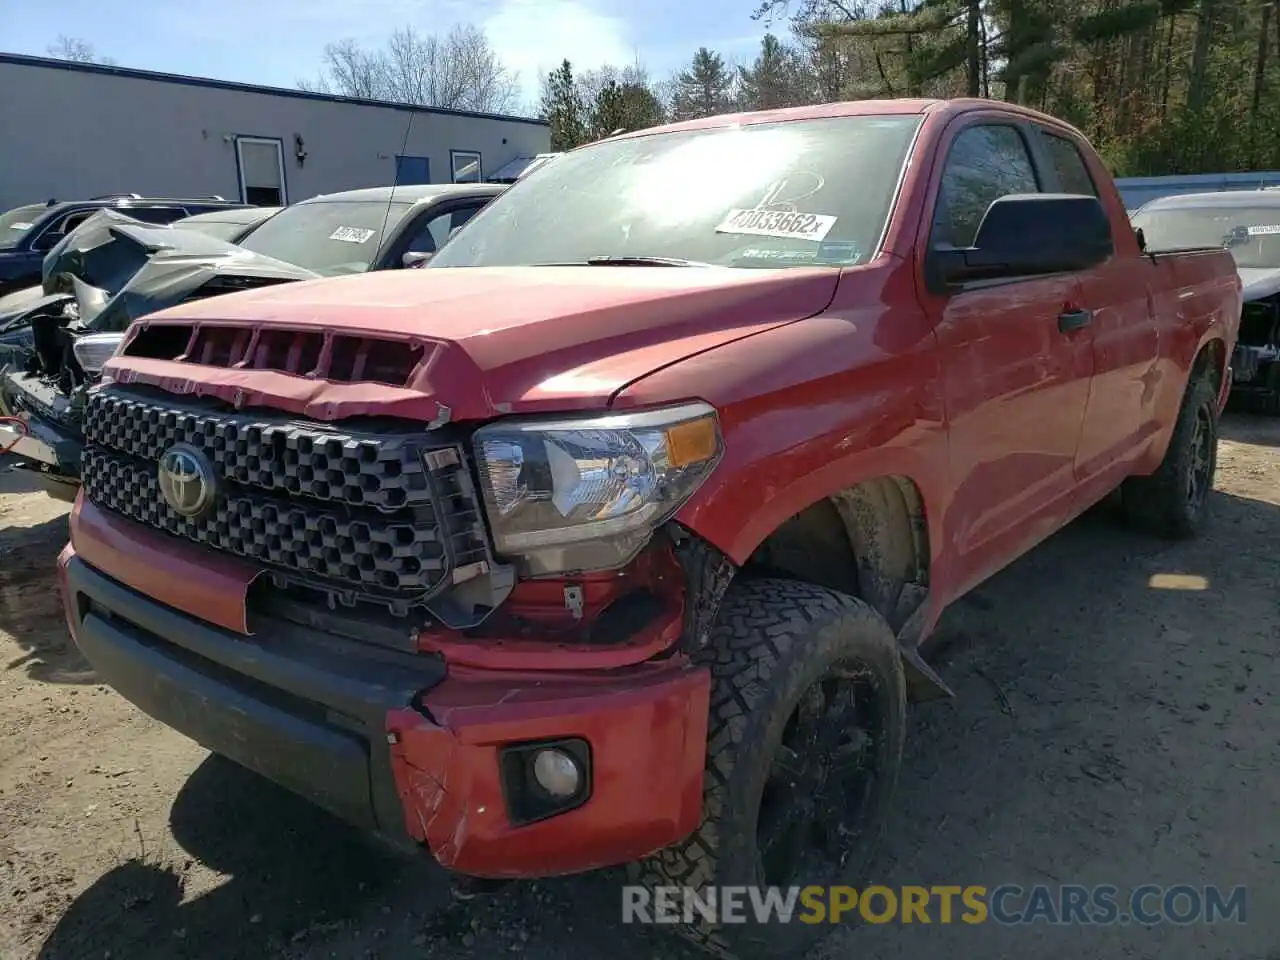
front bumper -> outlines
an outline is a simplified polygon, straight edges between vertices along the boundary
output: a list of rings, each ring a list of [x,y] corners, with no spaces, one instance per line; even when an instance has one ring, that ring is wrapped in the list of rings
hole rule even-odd
[[[102,679],[154,718],[356,824],[408,847],[424,844],[444,867],[479,877],[534,877],[574,873],[633,860],[686,837],[700,821],[710,675],[678,657],[606,671],[520,673],[450,667],[439,657],[396,653],[297,628],[247,637],[192,618],[119,583],[84,561],[69,544],[58,559],[64,602],[73,638]],[[575,808],[527,825],[513,826],[499,756],[508,745],[566,738],[586,739],[591,751],[590,795]]]

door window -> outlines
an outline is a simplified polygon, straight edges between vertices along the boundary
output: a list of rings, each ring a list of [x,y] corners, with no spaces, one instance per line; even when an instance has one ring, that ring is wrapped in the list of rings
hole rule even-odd
[[[1042,130],[1041,134],[1060,185],[1061,190],[1066,193],[1093,196],[1098,196],[1096,186],[1078,149],[1071,140]]]
[[[119,211],[136,220],[154,224],[169,224],[188,215],[186,209],[175,207],[133,207],[131,208],[123,208]]]
[[[1039,186],[1025,141],[1017,127],[1001,124],[988,124],[968,127],[952,143],[943,172],[932,225],[931,244],[934,248],[971,246],[982,218],[994,200],[1007,195],[1039,192]]]
[[[416,231],[406,248],[406,252],[419,253],[434,253],[448,240],[453,231],[465,224],[484,204],[476,204],[437,214],[427,219]]]
[[[266,138],[238,137],[236,141],[237,160],[242,202],[257,206],[283,206],[287,203],[282,144],[279,140]]]
[[[42,234],[34,240],[32,245],[34,250],[45,251],[50,250],[68,234],[73,231],[97,211],[93,209],[70,214],[53,224]]]

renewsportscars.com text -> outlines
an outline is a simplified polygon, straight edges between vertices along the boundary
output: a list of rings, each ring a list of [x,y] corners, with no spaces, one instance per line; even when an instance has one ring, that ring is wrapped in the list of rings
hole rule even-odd
[[[871,923],[972,924],[1126,925],[1189,924],[1247,921],[1247,888],[1185,885],[1142,885],[1123,892],[1118,886],[1038,885],[1028,887],[1008,884],[993,887],[949,885],[889,887],[746,887],[692,888],[627,886],[623,888],[623,923],[837,923],[855,921]]]

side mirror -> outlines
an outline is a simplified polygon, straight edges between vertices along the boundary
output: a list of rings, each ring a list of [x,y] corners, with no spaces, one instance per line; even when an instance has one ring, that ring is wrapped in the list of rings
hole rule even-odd
[[[402,266],[405,268],[418,268],[422,267],[434,256],[434,252],[406,252],[402,257]]]
[[[933,255],[936,259],[935,275],[945,287],[981,279],[1006,279],[1086,270],[1103,262],[1113,255],[1114,247],[1110,221],[1098,198],[1085,195],[1053,194],[1015,194],[999,198],[990,205],[979,226],[972,247],[937,251]]]

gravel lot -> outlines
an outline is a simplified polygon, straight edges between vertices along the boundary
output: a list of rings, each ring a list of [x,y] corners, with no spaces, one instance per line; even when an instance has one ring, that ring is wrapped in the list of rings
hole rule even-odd
[[[877,880],[887,884],[1183,883],[1249,886],[1249,923],[1183,927],[866,926],[839,930],[822,954],[831,957],[1077,960],[1088,956],[1280,960],[1280,705],[1276,646],[1280,633],[1280,421],[1232,418],[1225,422],[1212,531],[1198,542],[1170,546],[1125,532],[1104,505],[987,584],[944,617],[942,671],[959,695],[955,701],[922,707],[914,712],[904,775]],[[687,953],[659,932],[620,929],[618,879],[614,874],[512,887],[482,904],[452,906],[440,870],[384,852],[326,815],[159,726],[100,684],[69,643],[59,610],[52,562],[65,539],[65,510],[12,473],[0,473],[0,918],[0,958],[311,958],[524,956],[538,960],[684,958]]]

